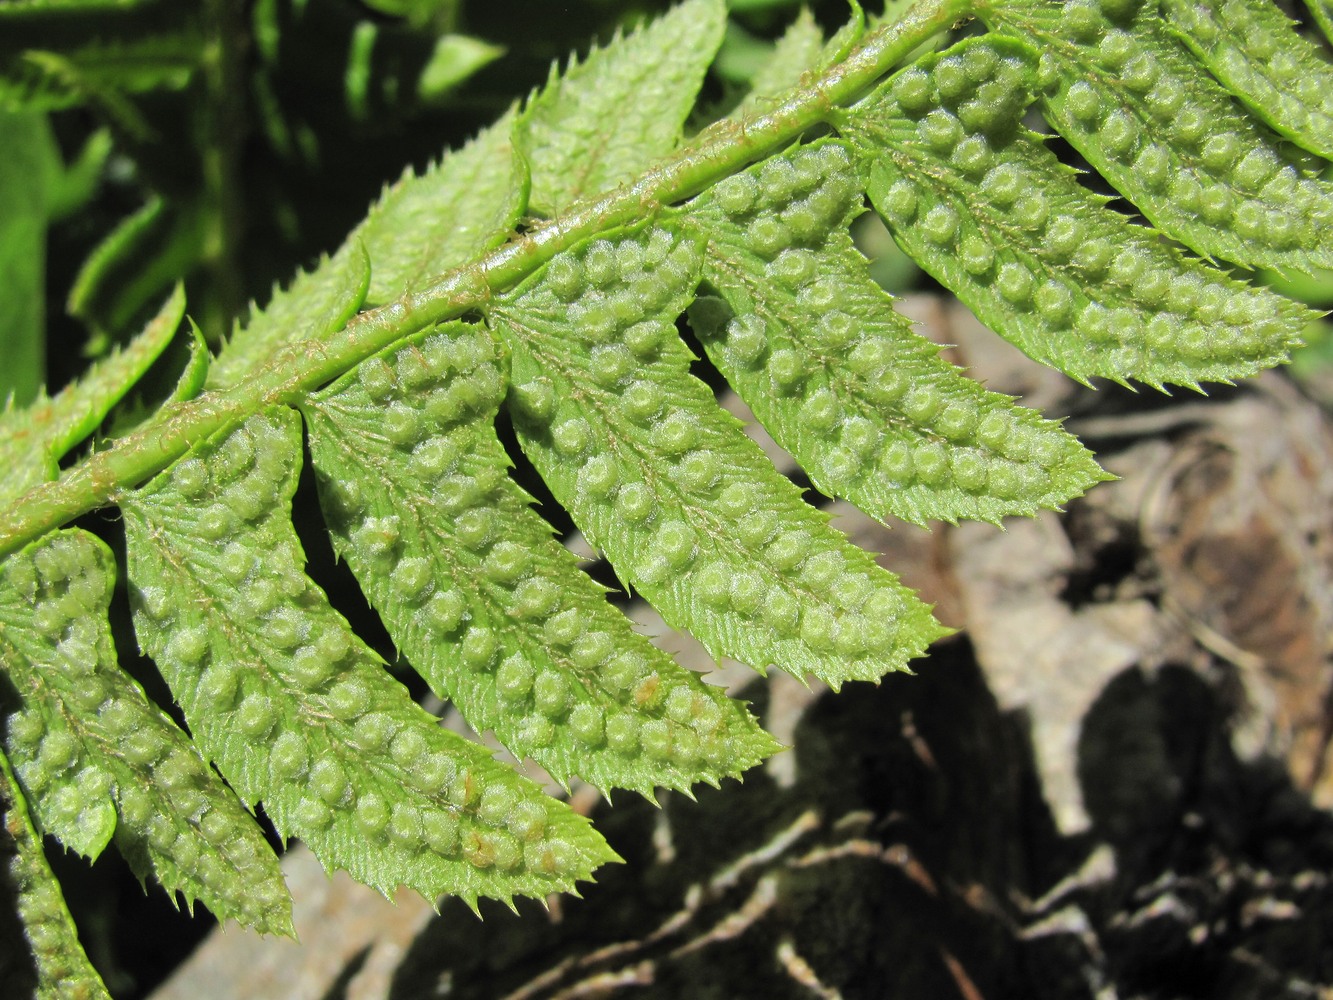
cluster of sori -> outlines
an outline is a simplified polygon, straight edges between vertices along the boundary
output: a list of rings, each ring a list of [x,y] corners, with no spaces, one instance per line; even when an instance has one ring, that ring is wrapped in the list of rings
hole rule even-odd
[[[688,372],[692,358],[674,328],[674,320],[694,297],[704,264],[700,241],[682,224],[596,239],[552,261],[546,273],[497,302],[493,320],[511,348],[519,438],[552,490],[627,582],[645,594],[670,621],[690,630],[718,655],[730,655],[761,668],[777,662],[796,674],[812,673],[836,685],[849,678],[873,679],[902,664],[899,639],[936,633],[925,610],[894,578],[830,528],[718,406],[711,390]],[[641,301],[628,290],[650,283],[662,288],[632,310],[617,303]],[[605,323],[567,322],[574,313],[608,318]]]
[[[1300,270],[1333,265],[1333,186],[1319,177],[1320,162],[1278,142],[1266,125],[1234,100],[1232,93],[1205,72],[1155,7],[1132,0],[1076,0],[1060,6],[1024,2],[987,5],[983,13],[999,30],[1032,43],[1041,53],[1036,79],[1050,123],[1154,224],[1199,253],[1245,264]],[[1266,107],[1265,116],[1292,133],[1292,122],[1281,114],[1281,107],[1249,99],[1249,108]],[[1254,14],[1229,27],[1244,34]],[[1283,49],[1293,51],[1294,34],[1286,27]],[[1271,30],[1253,34],[1255,44],[1275,37]],[[1273,73],[1273,59],[1249,64]],[[1266,4],[1228,5],[1256,10]]]
[[[171,890],[213,906],[234,908],[255,925],[278,931],[287,926],[285,894],[272,852],[236,797],[222,785],[182,732],[149,700],[136,682],[118,667],[104,615],[114,585],[115,563],[106,545],[84,531],[65,530],[6,562],[0,582],[0,599],[9,622],[4,641],[21,655],[5,656],[13,683],[28,695],[21,709],[8,717],[7,750],[39,823],[70,849],[95,859],[113,839],[143,878],[151,874]],[[58,636],[52,659],[59,670],[34,670],[36,647],[47,636]]]
[[[1280,360],[1299,335],[1309,312],[1263,288],[1249,286],[1201,260],[1183,255],[1152,232],[1110,209],[1019,122],[1038,69],[1024,47],[989,37],[923,61],[897,74],[868,102],[848,115],[847,127],[872,157],[868,192],[907,249],[993,327],[1031,355],[1083,380],[1095,376],[1189,385],[1251,373]]]
[[[447,885],[466,897],[531,893],[565,884],[571,870],[591,871],[604,848],[581,820],[477,745],[440,728],[409,696],[303,572],[303,557],[287,510],[301,455],[300,417],[293,409],[275,408],[259,414],[138,492],[122,497],[130,567],[136,579],[154,581],[137,589],[135,622],[143,648],[153,656],[185,713],[197,743],[247,803],[262,801],[280,834],[301,837],[322,859],[389,893],[403,881],[429,894]],[[420,591],[411,563],[406,571],[389,573],[391,587]],[[401,439],[399,421],[384,421],[385,440]],[[263,511],[247,502],[256,490],[267,499]]]
[[[443,695],[452,699],[477,729],[489,729],[517,755],[530,756],[562,782],[576,774],[604,788],[627,787],[649,794],[655,785],[678,787],[739,772],[776,748],[741,705],[699,679],[635,632],[528,505],[528,498],[506,474],[507,458],[492,425],[504,383],[499,346],[485,327],[454,324],[417,339],[386,358],[375,358],[310,402],[311,452],[325,480],[326,511],[341,550],[414,667]],[[514,407],[523,413],[553,415],[553,391],[546,380],[534,380],[513,387]],[[556,429],[564,451],[588,444],[589,428],[574,432],[567,421]],[[605,500],[614,487],[595,473],[588,489]],[[640,255],[651,261],[658,250],[651,243]],[[641,311],[626,321],[642,326]],[[674,329],[655,331],[659,340]]]
[[[967,379],[893,309],[892,300],[874,283],[846,231],[846,222],[861,210],[862,186],[846,144],[823,140],[736,175],[690,205],[682,221],[707,237],[706,278],[726,303],[724,312],[697,304],[690,316],[708,353],[782,446],[794,454],[825,493],[848,498],[873,515],[917,521],[968,517],[993,520],[1061,502],[1100,478],[1089,454],[1056,425]],[[788,244],[778,248],[763,224],[816,216],[818,224],[798,232],[786,228]],[[956,233],[957,213],[947,210]]]

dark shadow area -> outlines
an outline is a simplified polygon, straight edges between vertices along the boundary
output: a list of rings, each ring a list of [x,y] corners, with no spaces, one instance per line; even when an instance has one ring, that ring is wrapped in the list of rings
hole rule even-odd
[[[351,982],[363,967],[369,955],[370,947],[362,949],[350,958],[342,970],[320,1000],[346,1000],[348,990]]]
[[[1233,753],[1226,710],[1214,688],[1188,667],[1169,666],[1153,673],[1129,669],[1110,683],[1085,719],[1079,754],[1080,774],[1095,835],[1116,849],[1117,871],[1114,880],[1078,896],[1105,950],[1105,965],[1124,995],[1207,1000],[1261,1000],[1318,996],[1314,984],[1327,982],[1333,969],[1333,887],[1328,876],[1333,862],[1333,817],[1314,808],[1275,760],[1241,761]]]
[[[964,639],[941,645],[921,674],[823,696],[805,711],[796,733],[796,780],[785,787],[763,768],[720,791],[701,789],[696,802],[668,794],[660,811],[640,799],[597,808],[593,818],[628,864],[606,868],[580,899],[555,899],[548,914],[529,901],[516,917],[500,905],[482,904],[483,922],[451,900],[416,940],[394,977],[391,1000],[419,1000],[440,995],[475,1000],[584,996],[640,998],[803,998],[834,990],[846,1000],[982,997],[986,1000],[1092,1000],[1099,996],[1233,1000],[1315,997],[1305,985],[1327,981],[1333,964],[1333,819],[1313,809],[1274,763],[1239,761],[1231,750],[1227,711],[1204,678],[1183,667],[1125,672],[1110,684],[1088,716],[1081,745],[1080,773],[1092,828],[1078,836],[1060,837],[1040,793],[1024,718],[999,710]]]

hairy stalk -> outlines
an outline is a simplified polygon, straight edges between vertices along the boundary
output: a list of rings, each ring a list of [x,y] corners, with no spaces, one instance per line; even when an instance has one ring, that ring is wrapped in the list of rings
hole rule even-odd
[[[470,264],[451,271],[426,288],[354,317],[332,340],[303,342],[281,352],[264,371],[234,388],[166,406],[146,424],[66,471],[58,480],[37,486],[0,514],[0,556],[4,556],[78,516],[115,500],[118,493],[144,482],[208,436],[237,426],[262,407],[276,403],[293,403],[388,346],[431,325],[462,316],[515,285],[553,257],[599,231],[626,224],[697,193],[790,142],[855,99],[931,37],[969,15],[972,0],[922,0],[902,18],[869,34],[856,50],[773,111],[749,122],[724,121],[712,126],[679,153],[643,175],[637,182],[582,204]]]

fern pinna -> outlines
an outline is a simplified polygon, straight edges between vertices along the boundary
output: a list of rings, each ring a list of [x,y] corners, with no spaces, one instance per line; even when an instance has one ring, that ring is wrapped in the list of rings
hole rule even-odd
[[[276,861],[249,812],[261,802],[278,831],[375,888],[504,898],[569,890],[614,856],[586,821],[480,747],[437,726],[307,577],[289,509],[307,436],[328,531],[407,661],[472,723],[555,777],[645,793],[734,777],[779,748],[745,708],[647,642],[582,572],[512,478],[494,423],[502,408],[547,486],[625,583],[714,653],[838,685],[901,671],[943,632],[912,592],[827,525],[691,373],[682,315],[714,364],[820,489],[883,519],[1000,519],[1060,506],[1106,476],[1063,428],[964,377],[896,313],[846,232],[868,197],[904,250],[1012,344],[1076,379],[1190,386],[1246,376],[1284,360],[1312,313],[1213,262],[1298,271],[1333,265],[1333,188],[1324,180],[1329,66],[1274,7],[1223,0],[926,0],[892,18],[854,22],[826,43],[808,16],[797,20],[735,112],[688,138],[682,132],[726,25],[722,0],[687,0],[664,17],[554,73],[546,87],[433,168],[392,185],[335,255],[279,292],[213,359],[198,351],[172,401],[131,428],[73,455],[177,332],[186,306],[177,293],[134,343],[55,396],[0,418],[6,510],[0,522],[0,644],[7,694],[1,774],[19,903],[46,994],[102,996],[39,847],[42,832],[91,859],[113,841],[140,875],[262,931],[289,930],[289,904]],[[106,617],[118,569],[107,544],[69,521],[113,504],[123,519],[133,625],[186,717],[188,736],[116,664]],[[1147,221],[1114,210],[1026,124],[1033,106]],[[971,18],[970,38],[940,46]]]

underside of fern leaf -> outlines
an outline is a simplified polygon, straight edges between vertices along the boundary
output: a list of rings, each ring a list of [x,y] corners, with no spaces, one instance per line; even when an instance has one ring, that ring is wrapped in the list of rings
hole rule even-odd
[[[1152,3],[1135,0],[1098,5],[1094,0],[1073,0],[1063,5],[1042,0],[982,4],[978,14],[1004,33],[1032,44],[1040,54],[1038,81],[1049,122],[1155,225],[1202,256],[1216,256],[1242,264],[1301,270],[1333,266],[1333,185],[1320,177],[1318,162],[1285,146],[1265,124],[1247,115],[1220,81],[1206,74]],[[1270,113],[1281,117],[1283,108],[1271,108]],[[1289,32],[1290,48],[1298,38]]]
[[[918,523],[965,518],[988,520],[1058,506],[1096,482],[1102,474],[1086,450],[1057,426],[984,389],[949,364],[892,309],[892,300],[873,282],[844,227],[861,211],[861,193],[846,146],[825,141],[736,175],[690,205],[680,222],[707,238],[705,277],[723,300],[700,298],[691,311],[691,322],[710,356],[778,441],[796,456],[823,492],[848,499],[877,518],[897,517]],[[793,245],[766,236],[792,229]]]
[[[203,749],[247,803],[261,800],[282,836],[299,836],[331,868],[340,867],[387,894],[403,883],[430,897],[446,893],[504,898],[565,890],[613,855],[581,819],[476,746],[441,728],[414,703],[302,572],[303,556],[291,526],[287,502],[294,489],[300,453],[299,416],[292,410],[266,411],[199,450],[155,482],[123,499],[131,579],[153,581],[136,587],[135,622],[143,647],[155,658]]]
[[[901,72],[845,117],[846,128],[866,156],[868,194],[908,251],[996,331],[1034,358],[1084,381],[1095,375],[1124,380],[1187,385],[1247,376],[1284,360],[1310,316],[1307,310],[1263,289],[1253,288],[1196,259],[1185,257],[1151,231],[1108,209],[1020,123],[1035,62],[1026,46],[985,38],[924,59]]]
[[[29,812],[27,803],[9,762],[0,751],[0,807],[7,860],[5,875],[16,897],[18,914],[24,926],[33,960],[33,994],[42,1000],[73,998],[80,1000],[106,1000],[109,995],[79,944],[76,930],[57,881],[48,864],[42,849],[41,838]],[[17,958],[11,945],[10,961]]]
[[[402,649],[438,692],[454,701],[478,729],[491,729],[515,755],[532,757],[561,782],[576,774],[603,788],[624,787],[650,794],[654,785],[681,787],[738,773],[778,748],[739,704],[702,681],[636,634],[528,506],[528,499],[505,473],[508,462],[492,425],[504,386],[497,344],[487,330],[457,323],[386,356],[372,359],[309,403],[312,453],[324,487],[325,509],[338,544]]]
[[[621,580],[713,653],[837,686],[901,671],[945,632],[913,593],[830,526],[717,403],[682,336],[686,323],[714,366],[821,489],[885,520],[991,520],[1060,508],[1107,476],[1063,427],[968,379],[896,313],[847,233],[868,198],[904,251],[1012,344],[1075,379],[1190,386],[1245,377],[1285,359],[1312,313],[1214,263],[1301,269],[1333,264],[1333,190],[1323,178],[1328,94],[1308,85],[1271,100],[1295,75],[1319,79],[1327,67],[1277,11],[1228,2],[927,0],[863,34],[859,21],[830,41],[803,15],[731,114],[692,137],[683,131],[726,26],[721,0],[688,0],[670,14],[576,60],[466,146],[392,185],[339,250],[272,296],[212,359],[197,350],[168,403],[71,457],[176,335],[185,305],[178,292],[134,343],[49,400],[0,414],[0,455],[13,470],[0,488],[0,640],[3,802],[32,953],[52,996],[64,981],[99,996],[39,847],[42,833],[91,858],[113,841],[140,875],[262,931],[289,931],[288,898],[252,812],[261,805],[277,831],[378,889],[505,899],[569,890],[615,856],[582,816],[423,711],[309,576],[290,510],[307,435],[325,526],[404,662],[473,726],[556,779],[644,793],[737,776],[780,748],[742,705],[650,644],[561,545],[519,484],[496,426],[507,421],[536,473]],[[117,556],[72,519],[109,505],[120,508],[133,627],[185,717],[187,735],[117,666],[108,623]],[[1032,105],[1150,224],[1124,214],[1029,126]],[[992,30],[949,47],[931,44],[972,14]]]
[[[807,672],[836,687],[848,679],[873,680],[897,668],[942,634],[921,604],[867,554],[840,537],[771,466],[734,420],[718,408],[709,389],[688,373],[690,357],[671,322],[694,294],[703,258],[695,242],[660,231],[600,238],[554,259],[545,271],[491,310],[512,351],[517,428],[528,455],[593,544],[605,550],[620,573],[673,623],[690,629],[716,656],[730,655],[761,669],[775,663],[801,677]]]

